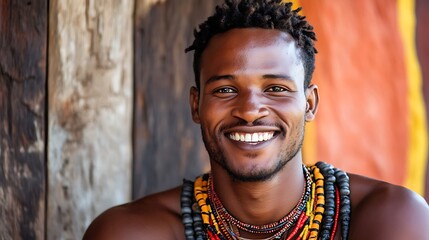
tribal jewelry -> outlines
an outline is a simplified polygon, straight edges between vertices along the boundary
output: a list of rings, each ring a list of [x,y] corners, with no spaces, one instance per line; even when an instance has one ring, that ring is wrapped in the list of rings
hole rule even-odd
[[[228,211],[223,207],[222,203],[214,190],[211,177],[209,177],[209,184],[208,195],[216,213],[215,216],[221,220],[225,221],[234,225],[239,229],[251,233],[272,233],[280,231],[284,232],[290,229],[290,227],[296,223],[301,214],[305,209],[311,193],[311,178],[310,174],[304,166],[303,170],[305,177],[305,188],[300,199],[298,203],[291,212],[277,222],[267,224],[260,226],[253,225],[244,223],[230,215]]]
[[[347,239],[351,211],[350,202],[350,196],[349,179],[346,173],[326,163],[320,162],[313,166],[303,168],[305,179],[305,188],[299,202],[291,212],[277,222],[259,226],[243,223],[228,213],[214,190],[210,175],[206,174],[196,178],[195,182],[184,180],[181,197],[182,215],[186,239],[191,240],[195,239],[199,240],[206,239],[226,240],[233,239],[246,240],[246,238],[240,237],[239,230],[251,233],[269,233],[274,234],[264,240],[277,239],[324,239],[333,240],[339,224],[341,224],[341,235],[343,240]]]

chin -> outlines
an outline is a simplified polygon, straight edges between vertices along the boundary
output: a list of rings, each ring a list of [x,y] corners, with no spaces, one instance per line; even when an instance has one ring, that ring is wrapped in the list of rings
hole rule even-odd
[[[239,167],[241,166],[232,167],[228,166],[228,164],[221,165],[228,173],[234,180],[245,182],[258,182],[267,181],[271,179],[279,173],[284,167],[288,161],[279,161],[276,163],[269,167],[265,166],[259,166],[260,164],[255,163],[249,166],[249,162],[246,166]]]

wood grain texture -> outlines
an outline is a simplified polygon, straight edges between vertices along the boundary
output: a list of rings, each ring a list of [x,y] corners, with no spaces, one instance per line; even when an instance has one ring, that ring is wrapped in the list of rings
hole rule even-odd
[[[135,25],[135,80],[134,133],[134,157],[133,198],[137,198],[151,193],[169,188],[180,184],[183,177],[192,178],[198,174],[208,170],[208,158],[202,142],[199,126],[192,122],[188,103],[189,89],[194,83],[194,77],[192,69],[192,53],[185,54],[184,49],[193,42],[193,29],[204,20],[213,13],[215,5],[221,2],[220,0],[168,0],[164,1],[150,0],[137,0],[136,4]]]
[[[45,230],[44,224],[45,210],[45,127],[46,118],[45,114],[46,58],[47,30],[47,0],[25,1],[11,1],[5,0],[0,2],[0,155],[0,239],[43,239]]]
[[[84,231],[91,221],[100,213],[110,207],[131,200],[131,176],[132,140],[131,135],[132,113],[132,27],[134,0],[90,0],[86,1],[64,0],[66,1],[50,1],[50,13],[48,86],[49,92],[49,130],[48,134],[49,144],[48,150],[49,184],[47,223],[47,239],[81,239]]]
[[[429,1],[425,0],[416,0],[416,44],[423,80],[423,93],[425,101],[426,107],[426,117],[428,125],[429,123],[429,29],[427,25],[429,21],[429,15],[427,14],[429,11]],[[425,197],[427,202],[429,203],[429,163],[428,161],[426,175],[426,180]],[[429,155],[427,160],[429,161]]]

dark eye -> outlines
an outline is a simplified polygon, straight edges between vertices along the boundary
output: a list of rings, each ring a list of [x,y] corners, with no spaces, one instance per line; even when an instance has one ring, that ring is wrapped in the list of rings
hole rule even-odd
[[[228,87],[222,87],[224,88],[220,88],[216,90],[215,89],[215,93],[233,93],[237,92],[232,88]]]
[[[265,91],[270,92],[282,92],[287,91],[287,89],[283,87],[277,86],[273,86],[271,87],[270,87]]]

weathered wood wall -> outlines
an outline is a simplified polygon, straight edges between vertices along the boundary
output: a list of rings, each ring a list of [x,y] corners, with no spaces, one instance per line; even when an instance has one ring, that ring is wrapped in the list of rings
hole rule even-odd
[[[193,177],[208,169],[208,158],[202,143],[199,127],[192,122],[188,102],[189,88],[194,82],[194,76],[192,70],[192,53],[184,54],[184,49],[193,42],[193,28],[213,12],[215,5],[221,2],[220,0],[169,0],[165,1],[153,0],[137,0],[135,18],[135,72],[134,139],[134,158],[133,197],[135,198],[180,184],[183,177]]]
[[[45,107],[46,69],[47,23],[47,0],[27,1],[10,1],[6,0],[0,2],[0,239],[42,239],[45,232],[44,222],[45,216],[45,128],[46,120]]]
[[[81,239],[85,229],[96,216],[111,206],[128,201],[131,197],[131,176],[132,140],[131,133],[132,125],[132,28],[134,5],[134,0],[89,0],[85,1],[65,0],[63,1],[50,1],[49,67],[48,80],[49,101],[48,152],[48,179],[49,195],[47,201],[47,239]]]

